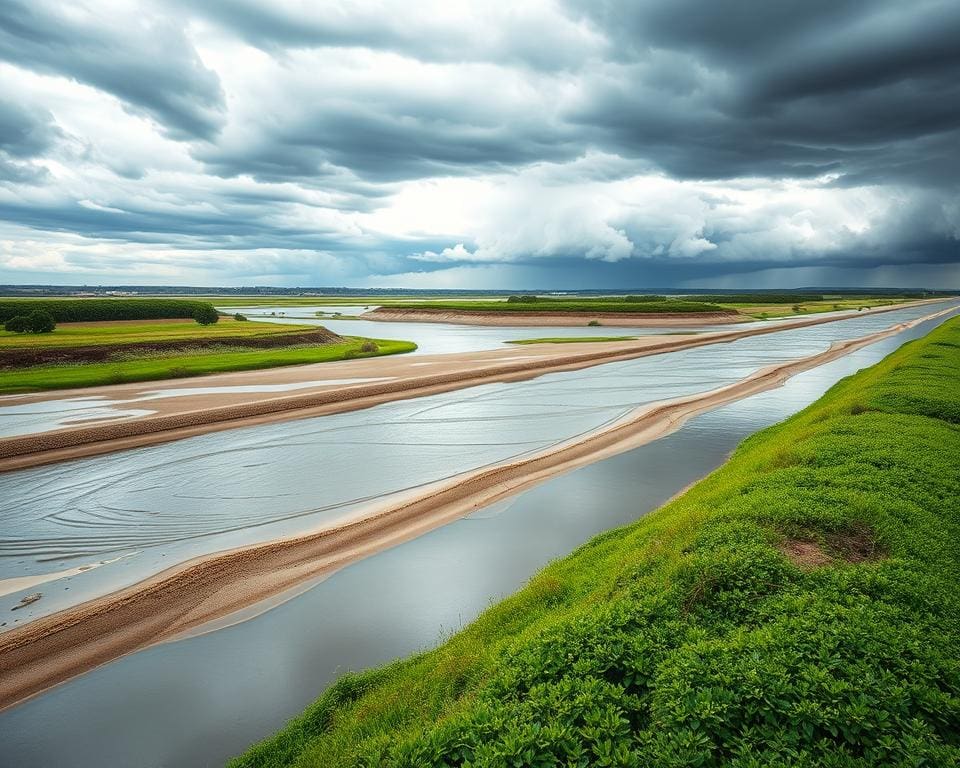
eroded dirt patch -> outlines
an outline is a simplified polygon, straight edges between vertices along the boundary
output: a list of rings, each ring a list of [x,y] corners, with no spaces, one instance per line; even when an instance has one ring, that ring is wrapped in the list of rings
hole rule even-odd
[[[881,559],[886,554],[878,544],[873,530],[865,524],[858,524],[848,528],[827,533],[820,537],[786,537],[778,545],[779,550],[799,567],[805,570],[809,570],[835,563],[848,563],[855,564]]]

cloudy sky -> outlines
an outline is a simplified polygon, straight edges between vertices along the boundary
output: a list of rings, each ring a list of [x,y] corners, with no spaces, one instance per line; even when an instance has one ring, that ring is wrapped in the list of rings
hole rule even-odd
[[[520,2],[237,0],[0,0],[0,283],[98,283],[506,288],[846,285],[960,287],[960,4],[955,0],[532,0]]]

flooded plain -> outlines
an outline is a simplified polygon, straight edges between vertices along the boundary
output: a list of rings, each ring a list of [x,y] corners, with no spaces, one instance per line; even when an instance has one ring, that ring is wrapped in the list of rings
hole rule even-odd
[[[704,392],[737,382],[763,367],[824,351],[834,342],[862,336],[935,311],[935,306],[924,306],[548,375],[526,381],[490,384],[328,416],[223,431],[149,447],[0,475],[4,527],[0,539],[0,580],[32,577],[40,583],[50,576],[41,600],[11,616],[9,627],[136,581],[192,557],[311,530],[343,520],[368,505],[411,493],[425,485],[537,452],[607,425],[640,406],[670,398]],[[0,597],[0,611],[10,610],[33,586]],[[76,566],[96,566],[68,578],[55,578],[58,573]]]
[[[756,395],[695,418],[671,436],[556,478],[424,536],[350,566],[287,601],[234,626],[144,650],[89,673],[0,714],[0,764],[23,766],[213,766],[280,726],[347,669],[361,669],[426,648],[470,620],[493,601],[516,590],[539,568],[601,531],[635,520],[719,464],[743,437],[804,407],[840,378],[877,361],[908,339],[919,337],[944,320],[938,318],[795,377],[781,388]],[[339,415],[213,434],[160,446],[0,476],[6,523],[0,548],[0,567],[5,577],[49,573],[123,556],[121,560],[46,584],[44,602],[59,606],[103,590],[190,555],[316,526],[390,493],[529,452],[595,428],[641,404],[724,385],[769,364],[813,354],[837,340],[861,336],[937,309],[922,307],[506,384],[491,385]],[[11,593],[0,604],[6,617],[8,610],[19,594]]]

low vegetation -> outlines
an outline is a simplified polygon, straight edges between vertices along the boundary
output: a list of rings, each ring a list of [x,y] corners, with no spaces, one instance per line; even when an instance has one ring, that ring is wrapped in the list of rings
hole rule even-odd
[[[728,463],[679,498],[633,525],[603,534],[541,572],[520,592],[496,606],[435,650],[365,673],[345,676],[288,727],[233,762],[233,768],[371,766],[651,766],[863,768],[870,766],[954,766],[960,763],[960,381],[960,321],[954,320],[875,366],[837,384],[822,399],[794,417],[743,442]]]
[[[212,353],[208,346],[172,354],[168,352],[137,353],[126,359],[122,356],[108,362],[47,365],[0,369],[0,394],[6,394],[188,377],[216,373],[335,361],[408,352],[416,349],[416,344],[407,341],[365,339],[358,337],[347,337],[339,343],[293,345],[261,350],[257,349],[223,347]]]
[[[816,301],[758,304],[740,304],[732,303],[728,305],[743,314],[759,319],[768,319],[845,310],[861,310],[884,306],[891,306],[913,300],[898,298],[857,298],[827,299]]]
[[[209,322],[217,322],[210,319],[216,311],[210,302],[170,299],[139,299],[118,298],[114,299],[16,299],[0,300],[0,322],[39,310],[49,313],[57,323],[100,321],[160,319],[196,319],[199,312]]]

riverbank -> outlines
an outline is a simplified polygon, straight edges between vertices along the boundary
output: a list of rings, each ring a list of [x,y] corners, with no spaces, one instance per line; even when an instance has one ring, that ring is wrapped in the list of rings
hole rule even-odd
[[[0,647],[0,702],[9,704],[79,672],[232,611],[450,521],[474,509],[562,471],[658,437],[695,413],[776,385],[784,378],[898,331],[897,327],[859,339],[843,342],[818,355],[765,369],[730,387],[641,409],[607,428],[520,461],[460,476],[452,481],[423,489],[422,493],[385,509],[368,509],[349,523],[312,534],[224,553],[186,563],[131,588],[36,621],[2,635]]]
[[[960,321],[954,320],[836,386],[803,412],[746,440],[726,465],[664,508],[625,528],[603,534],[537,575],[526,589],[494,607],[437,649],[371,672],[345,677],[287,727],[234,762],[233,767],[419,765],[523,761],[595,762],[611,754],[622,764],[727,764],[884,765],[919,760],[934,765],[953,765],[958,759],[957,657],[960,653],[956,575],[960,570],[958,488],[960,437],[956,427],[960,385]]]
[[[516,349],[451,355],[426,356],[324,364],[322,369],[306,366],[204,379],[208,394],[193,382],[169,381],[146,390],[141,387],[120,386],[0,399],[0,406],[48,402],[55,398],[92,397],[125,404],[140,403],[145,392],[149,395],[151,413],[121,421],[113,419],[0,440],[0,471],[7,471],[170,441],[218,430],[359,409],[393,400],[409,398],[498,381],[515,381],[549,373],[688,348],[864,316],[867,312],[842,318],[816,317],[711,333],[645,337],[630,341],[558,345],[528,345],[519,356]],[[345,386],[332,386],[329,381],[369,379]],[[892,312],[901,308],[882,307],[870,313]],[[280,395],[286,388],[294,391]],[[173,392],[167,399],[162,393]]]

